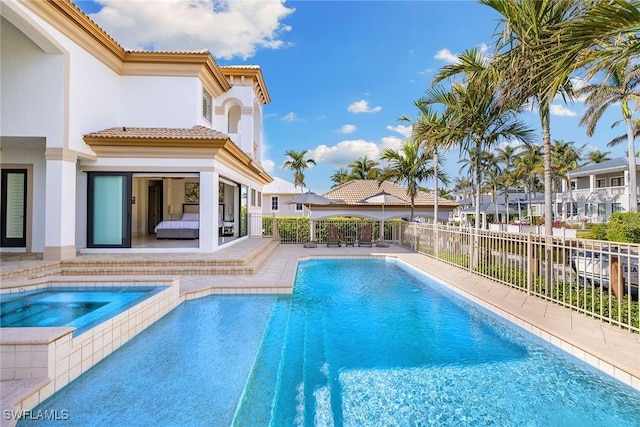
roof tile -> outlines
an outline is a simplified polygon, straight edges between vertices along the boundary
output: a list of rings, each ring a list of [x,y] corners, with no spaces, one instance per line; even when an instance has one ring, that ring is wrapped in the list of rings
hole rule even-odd
[[[223,133],[204,126],[197,125],[190,128],[166,128],[144,127],[114,127],[90,133],[84,137],[103,138],[113,138],[158,139],[182,139],[186,140],[193,139],[209,139],[224,140],[229,139],[229,136]]]
[[[380,192],[384,191],[398,198],[406,201],[406,204],[410,204],[410,198],[405,187],[388,181],[383,181],[379,186],[377,180],[350,180],[324,193],[322,196],[339,201],[347,205],[365,205],[370,203],[361,201]],[[435,198],[432,194],[425,191],[419,191],[415,199],[415,206],[431,206],[435,203]],[[457,203],[450,200],[439,198],[437,203],[441,206],[457,206]]]

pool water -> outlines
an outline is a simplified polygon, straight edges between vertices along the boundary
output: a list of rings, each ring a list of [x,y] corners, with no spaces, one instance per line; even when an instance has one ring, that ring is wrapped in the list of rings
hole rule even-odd
[[[293,296],[212,296],[183,303],[39,406],[34,411],[69,411],[65,426],[114,425],[149,426],[284,426],[288,425],[351,426],[464,425],[537,426],[543,425],[640,426],[640,393],[606,376],[527,333],[461,299],[434,282],[399,263],[376,260],[311,260],[299,265]],[[48,425],[44,421],[24,419],[18,425]]]
[[[214,296],[184,302],[34,409],[31,413],[67,413],[68,419],[61,421],[49,421],[29,416],[19,422],[18,426],[60,425],[65,427],[110,426],[229,426],[252,366],[276,297],[261,294],[260,296]]]
[[[399,263],[380,260],[311,260],[299,265],[293,297],[288,311],[284,300],[274,312],[234,421],[234,425],[333,425],[366,426],[447,425],[491,425],[536,426],[543,425],[640,426],[640,393],[608,377],[513,326],[458,298],[438,284]]]
[[[2,301],[0,305],[0,327],[37,327],[70,326],[75,327],[74,335],[79,334],[138,303],[164,289],[163,287],[111,287],[107,288],[52,288],[42,291],[34,291],[2,295]]]

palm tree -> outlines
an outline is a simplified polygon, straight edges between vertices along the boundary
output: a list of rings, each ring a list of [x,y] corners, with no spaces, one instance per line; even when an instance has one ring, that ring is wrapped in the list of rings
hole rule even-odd
[[[604,162],[611,159],[610,155],[609,157],[610,152],[602,152],[599,150],[595,150],[588,153],[587,157],[588,163],[595,163],[595,164]]]
[[[452,144],[455,140],[460,144],[462,151],[467,152],[474,161],[476,210],[475,215],[476,220],[475,227],[479,230],[481,184],[482,180],[481,154],[503,141],[518,139],[526,143],[532,142],[532,130],[516,118],[518,110],[505,102],[498,102],[496,82],[488,71],[486,61],[479,50],[473,49],[464,52],[460,55],[458,64],[443,67],[434,80],[434,83],[453,77],[461,75],[464,80],[453,83],[449,93],[437,85],[430,89],[423,101],[428,104],[442,104],[445,108],[444,116],[448,116],[447,143]]]
[[[284,162],[283,168],[289,169],[294,172],[294,185],[296,186],[300,185],[302,188],[304,185],[304,175],[303,171],[308,168],[310,164],[316,165],[315,160],[311,159],[304,159],[309,150],[304,150],[298,153],[295,149],[290,149],[285,152],[285,155],[289,158]]]
[[[519,154],[519,146],[506,145],[505,147],[496,149],[496,154],[495,156],[498,163],[502,164],[500,181],[502,182],[505,196],[505,205],[509,207],[509,189],[518,181],[516,181],[513,173],[515,160]]]
[[[352,179],[364,180],[365,179],[376,179],[381,171],[377,168],[378,164],[377,162],[368,158],[366,154],[362,157],[352,162],[349,166],[351,169],[351,175]]]
[[[346,168],[339,168],[339,169],[335,171],[333,175],[330,178],[333,183],[332,188],[333,188],[350,180],[351,178],[351,172]]]
[[[531,216],[532,210],[531,203],[532,193],[535,194],[540,175],[544,173],[544,168],[540,146],[536,144],[529,144],[524,146],[523,153],[514,160],[514,174],[517,179],[524,183],[526,198],[528,201],[528,210],[529,216]]]
[[[629,58],[613,65],[606,73],[606,79],[600,83],[589,84],[580,89],[577,93],[587,95],[585,102],[589,107],[579,123],[587,126],[587,135],[592,136],[598,122],[609,106],[620,104],[622,112],[622,116],[627,128],[629,187],[630,198],[629,211],[636,211],[638,206],[637,189],[637,172],[634,141],[635,137],[635,130],[632,117],[633,111],[630,106],[633,101],[637,104],[640,99],[640,64],[632,62]]]
[[[448,117],[435,111],[427,104],[420,100],[413,102],[419,111],[418,119],[412,125],[412,135],[413,141],[419,144],[424,144],[427,151],[433,155],[434,159],[434,191],[434,204],[433,225],[438,224],[439,198],[440,194],[439,187],[439,166],[441,163],[441,159],[438,155],[439,151],[444,151],[454,145],[454,141],[449,139],[448,130]],[[436,246],[435,251],[437,256],[438,251],[436,238]],[[408,122],[408,118],[404,117],[400,119]]]
[[[545,198],[545,234],[552,235],[552,179],[551,156],[550,103],[560,94],[564,97],[572,95],[572,88],[570,78],[570,69],[557,70],[553,61],[549,57],[549,46],[555,44],[557,37],[557,27],[577,14],[579,9],[574,0],[479,0],[484,4],[491,7],[501,15],[502,30],[498,35],[495,60],[491,62],[500,82],[501,93],[505,100],[522,104],[533,102],[538,108],[542,132]],[[554,82],[558,82],[553,91],[549,89]]]
[[[425,149],[423,145],[414,141],[405,141],[398,151],[388,148],[383,151],[380,159],[386,161],[390,164],[383,169],[377,179],[379,184],[387,180],[396,183],[402,183],[406,184],[407,190],[407,195],[410,197],[411,209],[410,221],[414,219],[415,200],[420,187],[420,183],[426,179],[434,177],[435,170],[433,166],[434,159],[432,155]],[[443,182],[448,182],[448,178],[444,173],[440,173],[438,179]]]
[[[570,214],[573,215],[573,205],[572,188],[570,179],[568,173],[579,168],[581,166],[582,154],[586,145],[586,144],[576,148],[574,141],[567,142],[560,140],[555,140],[553,146],[553,158],[552,165],[555,178],[558,180],[564,181],[569,193],[570,207]],[[563,212],[564,210],[564,199],[563,201]]]

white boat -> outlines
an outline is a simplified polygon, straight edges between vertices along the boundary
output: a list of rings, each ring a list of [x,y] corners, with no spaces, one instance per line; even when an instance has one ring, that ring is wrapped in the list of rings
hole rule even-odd
[[[571,267],[577,274],[579,278],[579,284],[583,286],[589,286],[594,285],[608,288],[610,283],[610,261],[611,257],[617,257],[622,267],[622,274],[624,281],[625,293],[630,292],[634,300],[638,300],[639,274],[639,269],[638,254],[630,253],[625,249],[619,249],[613,246],[609,247],[605,246],[600,250],[580,249],[572,251],[571,260]]]

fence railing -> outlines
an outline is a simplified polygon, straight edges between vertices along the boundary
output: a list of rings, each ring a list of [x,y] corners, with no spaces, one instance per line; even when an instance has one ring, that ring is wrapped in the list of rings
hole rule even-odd
[[[581,239],[559,236],[547,236],[530,233],[517,233],[428,224],[410,223],[398,220],[384,222],[384,241],[402,246],[506,285],[628,329],[640,333],[639,285],[640,245]],[[331,225],[335,226],[344,242],[350,236],[356,243],[364,223],[371,226],[373,243],[379,241],[380,223],[371,219],[351,218],[336,218],[312,221],[307,218],[283,218],[263,216],[261,220],[263,236],[268,237],[277,236],[283,244],[309,242],[326,243],[327,228]]]
[[[532,234],[523,234],[444,226],[422,225],[411,223],[399,224],[401,231],[400,245],[515,288],[614,324],[640,333],[640,313],[638,299],[640,246],[635,244],[619,243]]]

